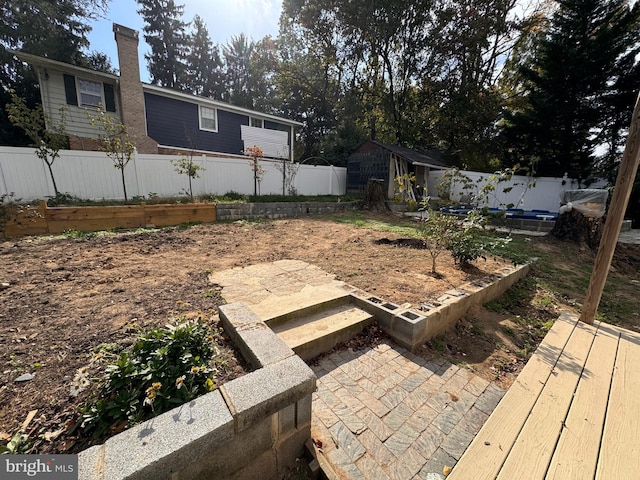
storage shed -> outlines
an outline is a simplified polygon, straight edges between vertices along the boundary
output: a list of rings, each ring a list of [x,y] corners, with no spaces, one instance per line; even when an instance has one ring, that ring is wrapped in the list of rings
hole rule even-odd
[[[430,170],[441,170],[451,167],[452,164],[439,149],[433,147],[417,150],[399,146],[387,144],[372,140],[367,140],[362,144],[348,157],[347,166],[347,192],[363,192],[369,179],[376,179],[383,180],[387,191],[387,197],[390,199],[394,198],[395,183],[393,178],[414,172],[416,179],[416,184],[421,187],[409,193],[411,198],[418,201],[421,195],[423,186],[427,186]]]

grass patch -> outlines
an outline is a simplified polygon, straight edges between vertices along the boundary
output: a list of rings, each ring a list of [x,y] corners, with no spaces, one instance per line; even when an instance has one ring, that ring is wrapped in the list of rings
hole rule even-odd
[[[373,219],[361,212],[348,212],[343,214],[335,215],[332,219],[337,223],[348,224],[360,228],[365,228],[383,232],[393,233],[403,236],[414,238],[421,238],[418,226],[411,225],[404,222],[400,222],[394,218],[390,218],[389,220]]]
[[[530,277],[526,277],[510,288],[503,295],[497,299],[486,303],[485,306],[488,310],[497,313],[510,313],[524,306],[529,302],[531,302],[536,290],[536,282],[534,278]]]

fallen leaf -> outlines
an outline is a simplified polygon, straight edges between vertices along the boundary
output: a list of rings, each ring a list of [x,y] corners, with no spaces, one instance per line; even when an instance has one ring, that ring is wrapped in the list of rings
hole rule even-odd
[[[26,430],[26,429],[35,416],[38,410],[37,409],[35,410],[31,410],[28,414],[20,429],[22,431]]]
[[[446,477],[451,473],[452,469],[452,468],[448,466],[444,466],[443,469],[443,475]]]
[[[32,380],[34,378],[34,374],[28,373],[26,373],[18,377],[13,381],[17,382],[24,382]]]
[[[44,440],[47,441],[51,441],[57,439],[65,430],[66,429],[62,429],[52,432],[45,432],[43,436]]]

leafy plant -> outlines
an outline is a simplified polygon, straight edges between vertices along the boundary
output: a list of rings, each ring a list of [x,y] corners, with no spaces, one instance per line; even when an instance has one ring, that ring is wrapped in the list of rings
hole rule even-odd
[[[29,454],[33,446],[29,440],[29,436],[26,434],[18,431],[14,434],[6,445],[0,445],[0,454]]]
[[[18,97],[14,90],[10,90],[11,102],[6,105],[8,117],[12,124],[22,129],[33,142],[33,146],[36,150],[36,155],[47,165],[56,198],[59,194],[52,166],[57,158],[59,158],[59,151],[68,146],[68,140],[65,128],[65,110],[63,106],[60,110],[60,121],[52,125],[52,129],[46,128],[47,119],[40,103],[33,110],[27,106],[24,98]]]
[[[447,249],[453,232],[456,230],[457,218],[437,212],[429,208],[428,211],[428,217],[421,225],[419,229],[419,234],[424,242],[432,260],[431,271],[433,274],[437,273],[437,259],[443,251]]]
[[[408,201],[413,201],[416,206],[417,202],[413,191],[416,186],[416,178],[414,173],[406,173],[408,174],[399,175],[394,178],[395,186],[395,191],[397,192],[394,197],[395,203],[404,203]]]
[[[295,178],[300,168],[301,164],[299,163],[293,163],[283,159],[281,163],[274,163],[273,165],[276,169],[282,173],[283,179],[283,196],[287,195],[292,196],[297,196],[298,194],[297,190],[294,185]]]
[[[107,367],[99,398],[81,407],[82,419],[81,428],[86,432],[92,432],[99,437],[110,431],[119,431],[184,403],[202,394],[215,389],[215,356],[217,352],[209,324],[199,317],[192,320],[182,319],[163,328],[154,328],[141,335],[133,345],[119,354],[115,362]]]
[[[63,205],[70,205],[82,203],[82,199],[76,196],[69,193],[59,193],[54,197],[50,197],[47,201],[47,206],[52,207]]]
[[[264,154],[263,150],[257,145],[252,146],[247,148],[243,153],[251,158],[249,164],[252,168],[254,183],[254,195],[258,195],[259,190],[259,186],[266,171],[264,167],[261,164]]]
[[[192,180],[199,177],[199,172],[205,170],[203,167],[193,162],[193,152],[187,157],[182,157],[177,160],[172,160],[171,162],[174,167],[175,171],[181,175],[186,175],[188,178],[188,191],[185,191],[193,201],[193,195]]]
[[[97,111],[97,116],[89,118],[91,125],[99,129],[98,139],[101,143],[101,149],[113,162],[115,168],[120,170],[124,196],[126,203],[128,201],[125,178],[125,168],[131,160],[135,152],[135,140],[131,137],[127,126],[120,122],[116,122],[112,116],[105,111],[101,104]]]

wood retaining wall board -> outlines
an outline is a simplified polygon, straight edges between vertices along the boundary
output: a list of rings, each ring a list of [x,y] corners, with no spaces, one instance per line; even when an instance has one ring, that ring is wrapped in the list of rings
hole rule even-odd
[[[125,229],[140,228],[150,226],[160,227],[178,225],[183,223],[194,222],[210,223],[217,221],[216,204],[138,205],[112,206],[55,207],[47,207],[45,202],[41,202],[37,208],[26,208],[4,226],[4,237],[11,238],[33,235],[57,234],[70,230],[88,232],[113,229]]]

